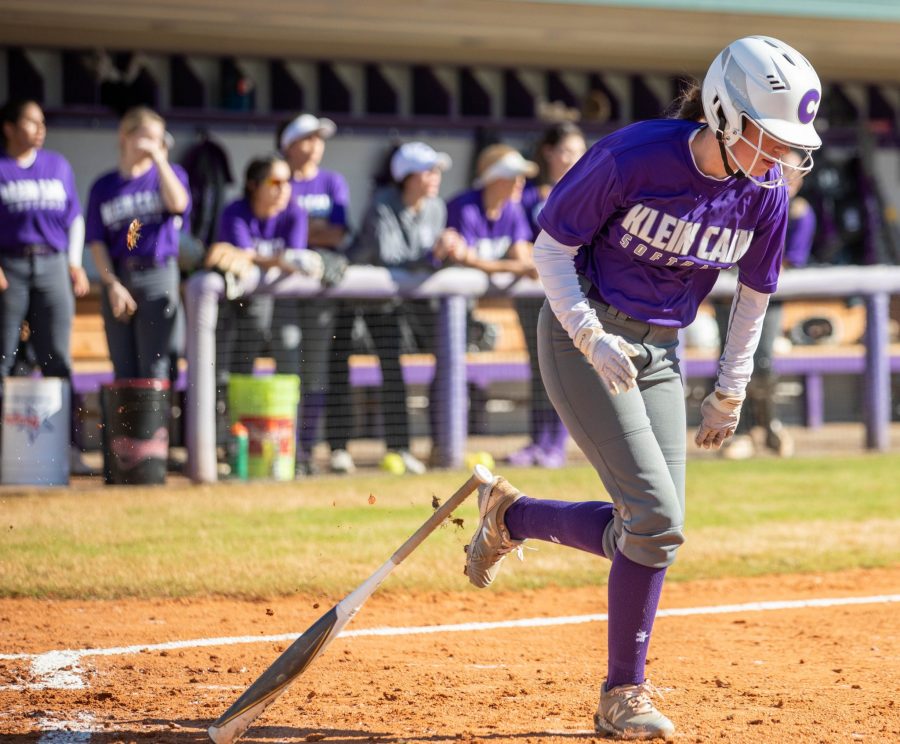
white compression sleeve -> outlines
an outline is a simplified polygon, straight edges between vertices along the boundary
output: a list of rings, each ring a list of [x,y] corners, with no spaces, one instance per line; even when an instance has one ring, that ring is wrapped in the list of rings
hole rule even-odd
[[[68,231],[68,261],[70,267],[81,267],[82,265],[85,237],[85,222],[82,216],[78,215],[71,224]]]
[[[595,312],[590,306],[580,286],[574,263],[579,246],[567,246],[557,241],[542,230],[534,243],[534,261],[551,308],[559,321],[570,337],[574,340],[579,330],[590,325],[602,326]]]
[[[756,291],[738,282],[731,309],[727,332],[723,344],[723,352],[719,362],[716,389],[724,393],[742,396],[745,391],[753,370],[753,358],[760,340],[764,318],[770,295]]]

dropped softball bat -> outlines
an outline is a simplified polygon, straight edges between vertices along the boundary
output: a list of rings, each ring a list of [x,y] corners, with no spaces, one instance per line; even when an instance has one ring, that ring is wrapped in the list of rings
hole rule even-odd
[[[238,700],[209,727],[208,736],[217,744],[231,744],[244,734],[261,713],[289,687],[327,647],[397,565],[412,553],[479,485],[493,482],[493,476],[487,468],[476,464],[473,474],[461,488],[432,514],[424,524],[371,576],[321,617],[309,628],[244,692]]]

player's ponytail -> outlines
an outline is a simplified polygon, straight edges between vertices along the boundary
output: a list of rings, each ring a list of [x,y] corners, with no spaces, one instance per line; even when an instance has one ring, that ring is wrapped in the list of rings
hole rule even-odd
[[[670,118],[692,121],[705,121],[702,99],[702,89],[700,83],[694,79],[687,79],[681,93],[675,101],[672,106],[673,113]]]

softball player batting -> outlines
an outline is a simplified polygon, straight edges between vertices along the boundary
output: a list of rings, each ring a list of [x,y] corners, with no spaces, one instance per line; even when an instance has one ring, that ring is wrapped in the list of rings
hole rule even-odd
[[[630,126],[597,142],[555,187],[537,221],[543,230],[535,242],[535,261],[548,298],[538,320],[540,369],[548,394],[570,433],[598,472],[613,501],[562,502],[528,498],[500,477],[479,489],[480,523],[467,549],[466,572],[473,584],[484,588],[492,582],[504,557],[528,538],[549,540],[607,557],[612,561],[609,582],[608,668],[594,719],[598,734],[621,739],[673,738],[674,726],[653,704],[654,689],[645,676],[645,661],[664,576],[683,540],[686,409],[676,350],[678,329],[690,324],[721,269],[738,266],[739,279],[714,391],[703,402],[696,444],[716,449],[733,433],[740,414],[769,295],[775,290],[783,251],[788,202],[781,160],[793,146],[804,153],[800,174],[812,168],[812,152],[822,144],[812,125],[822,95],[819,80],[810,63],[797,51],[777,39],[758,36],[735,40],[715,58],[701,86],[685,93],[678,119],[647,121]]]

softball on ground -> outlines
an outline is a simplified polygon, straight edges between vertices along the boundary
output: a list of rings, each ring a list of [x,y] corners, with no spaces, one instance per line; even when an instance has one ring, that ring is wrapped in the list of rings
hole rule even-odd
[[[481,465],[492,471],[495,467],[495,461],[492,455],[486,451],[477,451],[465,455],[464,462],[467,469],[471,470],[477,465]]]

